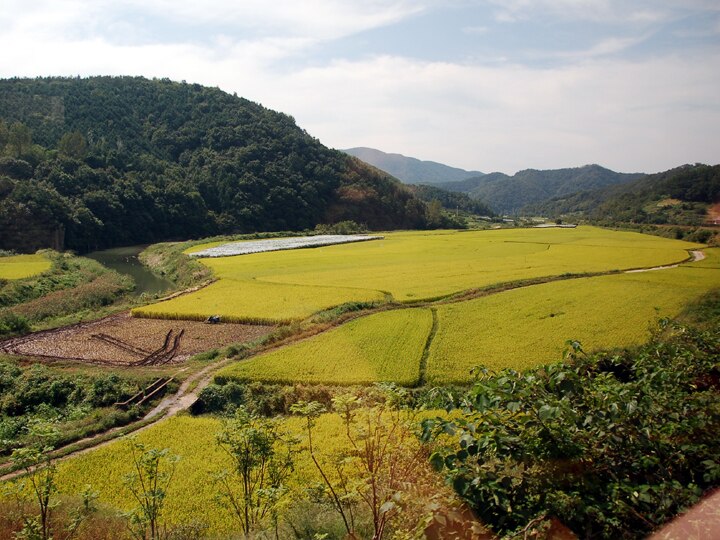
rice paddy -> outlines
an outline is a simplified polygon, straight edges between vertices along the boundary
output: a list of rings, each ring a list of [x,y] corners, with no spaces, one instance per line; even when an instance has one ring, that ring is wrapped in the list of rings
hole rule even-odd
[[[560,281],[508,291],[470,301],[438,306],[438,329],[430,349],[427,370],[428,384],[462,383],[471,381],[470,369],[482,364],[495,370],[510,367],[520,370],[561,359],[567,340],[578,340],[586,351],[637,345],[646,341],[659,318],[676,316],[686,304],[711,289],[720,287],[720,272],[710,272],[703,268],[688,266],[665,270]]]
[[[602,272],[679,263],[689,258],[687,251],[700,245],[628,232],[610,231],[592,227],[579,227],[575,229],[509,229],[493,231],[440,231],[388,233],[383,240],[298,250],[265,253],[203,260],[213,271],[219,282],[202,290],[164,302],[134,310],[134,315],[150,317],[204,319],[215,313],[235,321],[283,322],[305,318],[318,311],[349,302],[392,300],[400,302],[413,302],[442,297],[465,290],[504,282],[572,273]],[[197,251],[204,246],[196,246],[189,251]]]
[[[40,254],[32,254],[28,255],[16,255],[5,257],[0,257],[0,279],[11,280],[16,280],[25,278],[42,273],[50,269],[51,265],[50,261],[44,256]]]
[[[387,381],[409,386],[417,384],[420,376],[420,362],[427,339],[432,327],[432,317],[429,309],[405,309],[378,313],[355,320],[313,338],[237,363],[218,372],[218,377],[240,380],[293,383],[368,384]]]

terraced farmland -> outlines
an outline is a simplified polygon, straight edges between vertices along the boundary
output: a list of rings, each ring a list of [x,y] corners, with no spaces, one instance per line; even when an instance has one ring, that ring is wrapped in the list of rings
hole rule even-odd
[[[432,340],[424,376],[427,384],[468,383],[471,379],[470,370],[480,364],[496,369],[507,367],[522,369],[561,359],[567,340],[579,340],[586,350],[634,345],[645,342],[659,317],[676,316],[686,303],[714,288],[720,287],[720,273],[709,267],[720,250],[709,249],[707,259],[670,269],[564,280],[514,289],[467,301],[436,305],[437,328]],[[290,346],[227,367],[218,374],[231,379],[273,382],[309,382],[335,384],[367,383],[391,380],[406,385],[414,385],[418,380],[422,348],[432,324],[430,308],[410,308],[379,313],[358,319],[331,331]]]
[[[687,251],[699,245],[633,233],[611,231],[590,227],[572,229],[514,229],[491,231],[442,231],[389,233],[384,240],[300,250],[211,259],[202,262],[212,268],[219,281],[203,290],[164,302],[134,310],[135,315],[151,317],[203,319],[216,313],[232,320],[243,321],[280,322],[307,317],[320,310],[347,302],[374,301],[391,298],[400,302],[410,302],[446,296],[463,290],[504,282],[570,273],[597,272],[671,264],[688,259]]]
[[[410,386],[418,382],[420,374],[420,362],[427,339],[432,327],[432,317],[429,309],[404,309],[375,314],[355,320],[316,337],[235,364],[218,372],[217,376],[238,380],[253,380],[291,383],[295,382],[345,384],[366,384],[383,381],[390,381]]]
[[[51,265],[50,261],[44,256],[40,254],[32,254],[30,255],[17,255],[6,257],[0,257],[0,279],[13,280],[21,279],[42,273],[50,269]]]
[[[470,369],[481,363],[496,370],[506,367],[523,369],[561,359],[566,340],[579,340],[586,350],[621,347],[639,344],[647,340],[657,318],[677,315],[685,304],[713,288],[720,287],[720,273],[689,265],[666,270],[561,281],[508,291],[470,301],[440,306],[437,310],[438,329],[431,346],[427,369],[427,381],[433,384],[471,381]]]

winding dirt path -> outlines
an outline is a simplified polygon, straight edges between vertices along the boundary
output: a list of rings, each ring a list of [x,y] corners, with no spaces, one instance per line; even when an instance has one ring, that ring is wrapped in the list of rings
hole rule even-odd
[[[685,263],[690,262],[697,262],[705,259],[706,257],[705,253],[700,250],[694,250],[690,252],[692,256],[692,260],[686,261],[679,263],[671,265],[653,267],[629,270],[628,270],[623,273],[636,273],[653,271],[669,269],[676,268]]]

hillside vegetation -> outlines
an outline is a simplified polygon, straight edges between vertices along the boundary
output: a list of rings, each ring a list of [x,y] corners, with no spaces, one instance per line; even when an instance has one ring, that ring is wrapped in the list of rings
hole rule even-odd
[[[559,196],[616,184],[621,184],[640,178],[643,174],[624,174],[615,172],[597,165],[587,165],[583,167],[553,170],[537,170],[531,169],[520,171],[512,176],[496,172],[458,182],[442,184],[444,189],[467,193],[473,198],[482,200],[497,212],[507,214],[514,214],[527,205],[547,200]]]
[[[443,208],[452,211],[461,211],[483,216],[493,216],[494,213],[490,206],[478,199],[474,199],[465,193],[449,191],[438,186],[426,185],[409,185],[408,188],[420,199],[428,203],[432,203],[437,200]]]
[[[693,166],[687,165],[664,172],[647,176],[626,184],[585,191],[567,196],[557,197],[544,203],[527,207],[528,212],[550,216],[571,215],[602,222],[626,222],[656,224],[671,224],[700,225],[705,217],[707,205],[720,201],[720,165],[711,166],[699,164]]]
[[[81,250],[235,232],[302,230],[323,223],[353,220],[372,229],[424,228],[426,207],[396,180],[339,151],[330,150],[297,126],[293,118],[217,89],[163,80],[123,77],[97,77],[85,79],[56,78],[0,80],[0,248],[33,251],[41,246]]]

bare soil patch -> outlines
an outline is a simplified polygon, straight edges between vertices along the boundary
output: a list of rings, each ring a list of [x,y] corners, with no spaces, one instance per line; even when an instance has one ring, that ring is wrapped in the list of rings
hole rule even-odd
[[[706,223],[713,225],[720,225],[720,201],[711,206],[708,210],[706,221]]]
[[[62,328],[34,333],[20,338],[0,342],[0,351],[10,354],[36,357],[49,360],[73,360],[92,364],[125,365],[137,364],[164,346],[168,335],[175,336],[182,334],[172,357],[172,363],[180,363],[195,354],[234,343],[251,341],[272,332],[275,327],[227,323],[209,324],[201,322],[132,318],[127,312],[88,323],[83,323]]]

